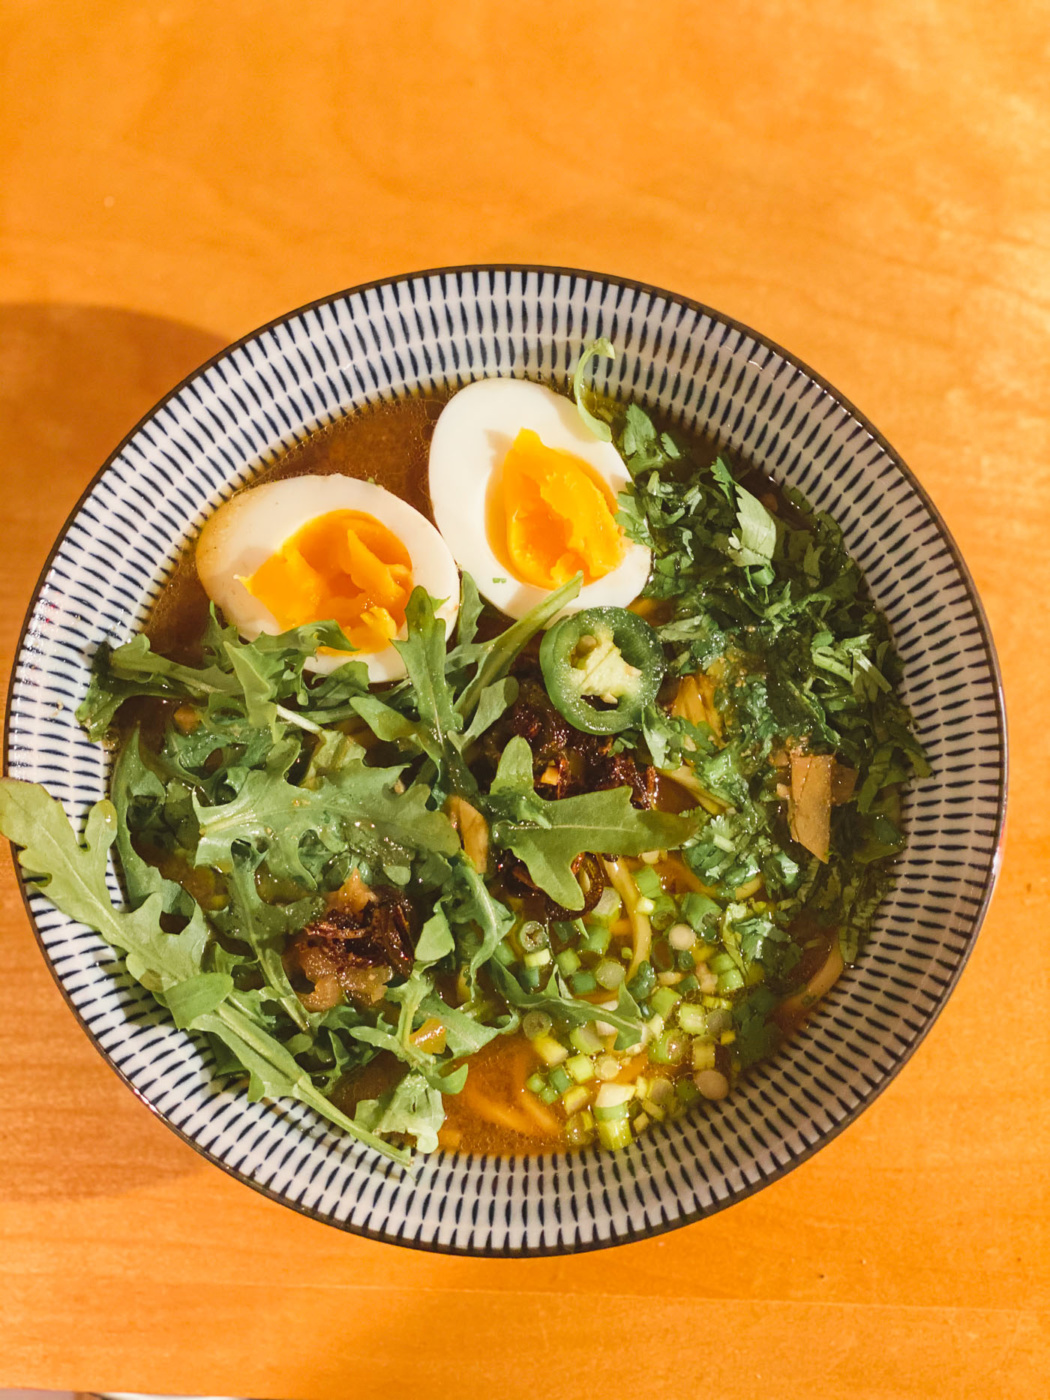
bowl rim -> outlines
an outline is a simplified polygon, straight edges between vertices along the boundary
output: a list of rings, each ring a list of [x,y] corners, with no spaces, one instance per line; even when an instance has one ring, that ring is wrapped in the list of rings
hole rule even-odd
[[[972,933],[934,1011],[882,1079],[858,1098],[858,1103],[815,1142],[740,1191],[712,1202],[709,1208],[685,1212],[654,1224],[580,1242],[521,1247],[470,1247],[393,1235],[337,1218],[292,1199],[223,1162],[171,1121],[133,1082],[108,1054],[82,1017],[51,960],[33,914],[25,878],[13,843],[9,843],[17,885],[33,934],[52,979],[89,1042],[119,1079],[169,1130],[212,1165],[272,1201],[323,1224],[382,1243],[437,1254],[492,1259],[522,1259],[583,1254],[653,1238],[706,1219],[751,1197],[802,1165],[849,1127],[889,1086],[923,1043],[948,1001],[975,947],[999,878],[1004,848],[1009,777],[1008,730],[1001,669],[987,614],[967,564],[945,520],[919,479],[868,417],[822,375],[770,337],[700,301],[647,282],[615,274],[553,264],[497,262],[441,266],[376,278],[317,297],[256,327],[225,346],[190,371],[139,418],[92,475],[68,513],[37,575],[15,646],[5,699],[2,775],[8,777],[12,705],[22,651],[35,609],[55,558],[78,514],[102,477],[147,422],[192,381],[243,346],[279,326],[320,307],[382,288],[431,278],[468,277],[488,273],[565,277],[604,282],[679,304],[751,338],[796,368],[837,402],[866,430],[921,500],[951,556],[973,609],[991,679],[1002,762],[997,776],[996,815],[992,852],[979,904],[972,915]]]

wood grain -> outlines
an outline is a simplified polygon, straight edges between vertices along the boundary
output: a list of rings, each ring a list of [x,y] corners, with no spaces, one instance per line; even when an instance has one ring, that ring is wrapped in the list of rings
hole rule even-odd
[[[1001,653],[1014,751],[1010,828],[999,892],[958,991],[915,1059],[853,1127],[790,1177],[716,1218],[657,1240],[586,1257],[520,1262],[449,1260],[351,1238],[270,1203],[201,1161],[122,1087],[76,1027],[39,955],[5,860],[0,917],[0,1384],[285,1396],[574,1396],[597,1384],[606,1395],[893,1397],[1043,1396],[1050,1367],[1050,1119],[1045,1088],[1050,1059],[1050,850],[1044,737],[1050,694],[1046,600],[1050,593],[1050,416],[1046,393],[1050,320],[1050,12],[1044,0],[830,0],[820,5],[614,0],[597,10],[527,0],[359,4],[181,0],[7,0],[0,105],[0,455],[3,487],[0,623],[6,672],[34,580],[65,514],[102,460],[151,403],[223,342],[305,300],[373,277],[460,261],[523,260],[595,267],[674,288],[759,328],[812,364],[871,416],[930,489],[972,567]]]

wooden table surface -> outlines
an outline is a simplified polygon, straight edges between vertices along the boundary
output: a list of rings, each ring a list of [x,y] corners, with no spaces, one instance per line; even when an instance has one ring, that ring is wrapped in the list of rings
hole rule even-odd
[[[356,1239],[270,1203],[201,1160],[120,1084],[74,1023],[39,955],[4,855],[0,1005],[0,1385],[303,1397],[651,1396],[890,1397],[1044,1396],[1050,1383],[1050,1193],[1047,717],[1050,712],[1050,397],[1050,10],[1044,0],[736,0],[612,0],[598,7],[524,0],[349,4],[334,0],[4,0],[0,101],[0,469],[3,488],[0,617],[6,671],[37,572],[66,513],[109,450],[160,395],[224,343],[303,301],[378,276],[467,261],[530,261],[595,268],[674,288],[760,329],[816,367],[874,420],[927,486],[970,563],[1001,653],[1013,733],[1012,808],[1001,883],[975,952],[949,1006],[906,1070],[852,1128],[787,1178],[713,1219],[649,1242],[577,1258],[514,1262],[439,1257]]]

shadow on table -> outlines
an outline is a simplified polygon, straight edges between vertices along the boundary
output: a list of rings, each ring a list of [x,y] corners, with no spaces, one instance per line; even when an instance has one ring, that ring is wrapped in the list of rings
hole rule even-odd
[[[6,696],[6,675],[36,579],[65,518],[98,468],[140,418],[195,367],[223,347],[223,341],[205,330],[162,318],[113,308],[66,305],[0,305],[0,484],[4,490],[0,520],[0,695]],[[100,1059],[61,1000],[36,945],[16,889],[7,849],[0,864],[0,902],[5,948],[0,1004],[5,1046],[0,1095],[4,1168],[0,1176],[0,1200],[113,1195],[183,1175],[200,1161],[160,1125],[144,1119],[145,1110]]]
[[[202,329],[164,318],[108,307],[0,304],[0,479],[5,507],[0,514],[0,556],[4,561],[0,591],[4,663],[8,663],[38,573],[63,522],[92,476],[140,418],[193,369],[224,346],[222,339]]]

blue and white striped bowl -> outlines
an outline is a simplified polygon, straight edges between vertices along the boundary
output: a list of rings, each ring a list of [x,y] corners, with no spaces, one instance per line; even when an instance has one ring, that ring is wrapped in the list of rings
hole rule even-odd
[[[274,1199],[341,1228],[404,1245],[480,1255],[525,1255],[585,1250],[643,1237],[712,1214],[787,1172],[846,1126],[900,1070],[945,1004],[973,945],[997,872],[1005,800],[1006,758],[1004,718],[994,647],[972,581],[943,523],[916,480],[874,428],[823,380],[770,342],[693,301],[621,279],[559,269],[481,266],[412,275],[328,297],[248,336],[194,373],[139,424],[100,471],[71,516],[45,568],[26,621],[9,697],[7,761],[11,776],[44,783],[77,822],[106,789],[110,755],[88,742],[74,719],[98,642],[123,640],[139,628],[180,555],[214,507],[314,428],[375,402],[497,374],[565,383],[583,342],[608,335],[620,352],[602,387],[667,412],[687,428],[707,430],[837,519],[880,607],[888,613],[905,666],[904,692],[935,771],[906,801],[909,844],[869,945],[802,1030],[768,1063],[752,1071],[729,1098],[655,1130],[628,1149],[505,1159],[440,1153],[428,1159],[415,1181],[297,1105],[255,1103],[215,1081],[204,1043],[176,1029],[96,934],[59,914],[37,893],[26,899],[45,957],[83,1028],[121,1076],[176,1132],[219,1166]]]

